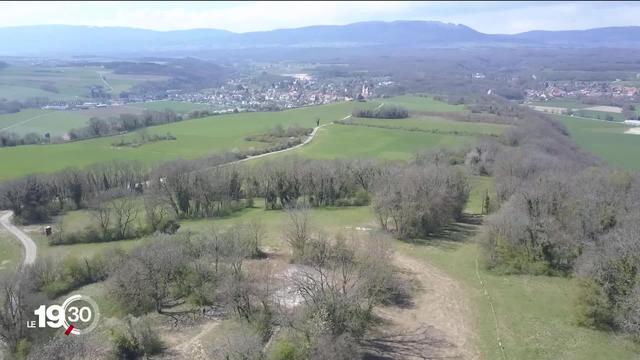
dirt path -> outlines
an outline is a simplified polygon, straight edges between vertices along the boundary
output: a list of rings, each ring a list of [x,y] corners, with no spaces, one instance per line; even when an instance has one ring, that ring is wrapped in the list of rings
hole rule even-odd
[[[333,122],[331,122],[315,127],[310,135],[301,143],[297,145],[284,149],[253,156],[249,156],[243,159],[239,160],[229,163],[230,164],[235,164],[255,159],[264,157],[281,153],[294,150],[299,148],[311,142],[315,136],[317,132],[317,130],[323,127],[333,124]],[[227,165],[229,164],[224,164]]]
[[[25,254],[22,267],[32,264],[35,262],[37,251],[37,247],[34,241],[26,234],[10,222],[10,219],[13,214],[13,211],[6,211],[4,212],[0,212],[0,224],[4,227],[17,238],[22,244],[25,250]]]
[[[160,358],[199,360],[204,360],[209,359],[207,352],[205,348],[206,343],[203,343],[203,338],[209,334],[214,329],[220,325],[220,321],[216,320],[212,320],[201,325],[196,334],[187,339],[180,339],[181,341],[174,345],[169,347]]]
[[[105,73],[106,75],[106,72],[101,72],[97,71],[98,77],[104,84],[108,89],[109,91],[113,91],[113,89],[109,83],[106,80],[104,76]]]
[[[333,124],[333,120],[332,122],[327,123],[318,126],[313,129],[312,133],[308,136],[306,140],[300,144],[296,145],[292,147],[276,151],[266,153],[258,155],[252,156],[226,164],[225,165],[241,163],[242,162],[249,161],[255,159],[273,155],[289,151],[295,150],[311,142],[314,138],[320,128],[331,125]],[[343,121],[348,119],[353,116],[350,114],[341,119]],[[380,109],[385,103],[380,103],[375,109]]]
[[[371,340],[372,346],[378,354],[395,359],[429,359],[436,358],[459,359],[479,359],[479,353],[473,343],[474,335],[471,320],[471,311],[467,303],[466,295],[461,286],[444,272],[429,264],[401,254],[396,254],[395,262],[400,269],[413,277],[418,283],[418,292],[413,299],[413,304],[405,308],[395,307],[382,307],[378,313],[388,324],[380,334]]]

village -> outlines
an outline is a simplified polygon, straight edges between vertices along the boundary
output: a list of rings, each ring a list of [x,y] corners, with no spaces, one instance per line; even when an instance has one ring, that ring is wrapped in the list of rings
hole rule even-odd
[[[605,81],[545,81],[543,89],[526,89],[526,101],[544,101],[556,98],[570,98],[568,99],[587,98],[609,97],[618,98],[627,98],[631,99],[640,95],[640,89],[636,86],[631,86],[619,79],[613,82]]]
[[[304,106],[328,104],[341,101],[364,100],[370,97],[380,96],[383,89],[392,87],[395,83],[386,77],[370,79],[354,78],[347,78],[343,80],[321,79],[305,74],[287,74],[283,79],[267,83],[257,83],[251,77],[230,79],[219,87],[190,91],[179,89],[169,89],[162,92],[144,92],[125,94],[107,94],[99,90],[91,89],[92,98],[89,102],[84,99],[61,102],[52,102],[40,108],[44,110],[82,110],[124,105],[134,103],[168,100],[186,102],[197,104],[208,105],[211,111],[218,113],[254,111],[271,111],[295,108]],[[93,94],[103,94],[100,96],[93,96]]]

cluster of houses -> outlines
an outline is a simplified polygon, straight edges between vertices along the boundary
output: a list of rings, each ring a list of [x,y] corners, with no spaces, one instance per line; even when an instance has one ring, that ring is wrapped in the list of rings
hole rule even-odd
[[[380,79],[376,81],[364,81],[360,79],[349,79],[337,82],[318,80],[308,76],[292,76],[285,80],[275,81],[267,85],[256,85],[249,79],[234,79],[217,88],[194,92],[174,92],[168,93],[168,98],[174,100],[208,104],[215,109],[269,110],[293,108],[304,106],[326,104],[341,101],[357,99],[365,99],[376,95],[376,89],[392,86],[393,82],[386,79]]]
[[[532,101],[548,100],[554,98],[569,98],[592,97],[603,97],[607,96],[616,97],[633,97],[640,96],[640,90],[638,87],[626,85],[619,80],[612,82],[590,81],[564,81],[546,82],[544,89],[529,89],[525,90],[527,100]]]

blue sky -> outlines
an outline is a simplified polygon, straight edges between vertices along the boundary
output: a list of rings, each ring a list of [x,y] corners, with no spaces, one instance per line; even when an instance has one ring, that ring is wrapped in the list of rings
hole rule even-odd
[[[583,29],[598,27],[640,25],[640,2],[393,2],[383,2],[158,2],[0,2],[0,26],[11,26],[53,24],[108,26],[123,26],[159,30],[173,30],[199,28],[216,28],[239,32],[266,30],[324,24],[343,24],[360,21],[381,20],[433,20],[464,24],[485,33],[514,33],[538,29],[547,30],[560,30]]]

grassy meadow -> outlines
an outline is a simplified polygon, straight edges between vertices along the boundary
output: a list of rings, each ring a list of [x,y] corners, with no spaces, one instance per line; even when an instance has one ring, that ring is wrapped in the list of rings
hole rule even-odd
[[[77,111],[61,111],[33,109],[26,109],[16,113],[0,115],[0,131],[11,132],[23,135],[33,132],[40,134],[49,133],[53,136],[61,136],[65,134],[70,130],[74,128],[85,126],[89,117]]]
[[[628,169],[636,170],[640,169],[640,157],[637,156],[637,152],[640,147],[640,135],[630,134],[624,134],[631,127],[623,124],[584,119],[566,116],[559,116],[558,118],[567,128],[571,136],[577,144],[608,162],[612,165]]]
[[[399,96],[391,98],[387,98],[378,100],[386,105],[393,105],[403,107],[410,111],[418,112],[422,111],[443,112],[449,112],[464,111],[465,109],[464,105],[451,105],[445,102],[436,100],[432,97],[424,96],[418,96],[407,95],[403,96]]]
[[[412,157],[417,151],[429,148],[440,147],[455,147],[470,143],[473,139],[460,136],[451,136],[419,132],[411,132],[403,130],[394,130],[335,124],[331,124],[319,130],[313,142],[292,152],[301,156],[318,159],[351,158],[372,158],[388,160],[406,160]]]
[[[539,101],[531,103],[531,105],[542,106],[566,108],[577,109],[586,108],[592,106],[590,105],[584,104],[574,100],[558,99],[553,99],[546,101]]]
[[[0,163],[0,180],[22,176],[31,173],[36,169],[40,172],[51,172],[70,167],[79,167],[112,160],[138,160],[148,164],[179,158],[195,158],[218,152],[244,150],[264,147],[265,143],[244,141],[247,135],[262,133],[279,124],[285,126],[296,124],[305,127],[314,127],[317,119],[323,124],[342,119],[350,115],[354,107],[377,106],[378,102],[362,103],[347,102],[276,112],[244,113],[214,116],[153,127],[146,129],[149,134],[162,134],[171,133],[177,140],[152,143],[133,148],[111,146],[122,138],[131,135],[121,135],[54,145],[34,145],[0,149],[0,157],[8,160]],[[406,159],[416,151],[424,148],[444,146],[458,146],[473,141],[472,137],[340,125],[333,124],[321,129],[315,142],[299,150],[301,155],[318,158],[359,157],[378,157],[386,159]],[[422,126],[427,128],[456,129],[470,128],[489,133],[494,133],[500,130],[498,126],[490,124],[468,124],[442,120],[422,118],[418,116],[414,119],[406,119],[402,126]],[[385,100],[402,104],[412,104],[413,108],[458,110],[462,108],[420,97],[399,97]],[[425,100],[424,105],[416,105]]]

